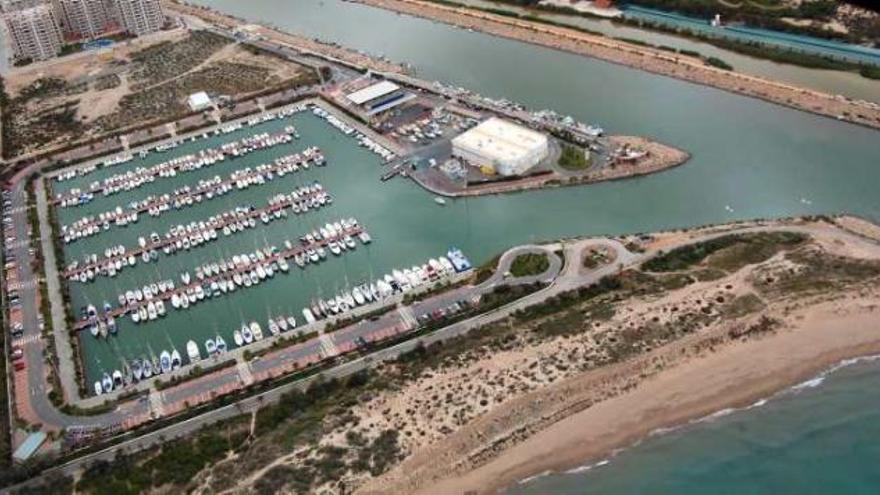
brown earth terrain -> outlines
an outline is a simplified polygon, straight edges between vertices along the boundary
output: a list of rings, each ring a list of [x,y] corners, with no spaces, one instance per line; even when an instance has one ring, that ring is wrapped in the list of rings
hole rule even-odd
[[[289,82],[305,84],[315,80],[313,72],[293,63],[248,48],[208,32],[177,29],[122,44],[108,51],[86,52],[15,70],[5,80],[10,102],[11,125],[5,130],[4,153],[7,157],[24,154],[134,126],[184,115],[189,112],[185,99],[192,93],[205,90],[214,97],[225,96],[231,100]]]

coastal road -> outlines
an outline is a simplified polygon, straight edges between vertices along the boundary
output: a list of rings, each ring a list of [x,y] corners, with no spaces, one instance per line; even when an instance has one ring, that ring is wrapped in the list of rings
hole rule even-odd
[[[28,390],[16,390],[15,397],[17,401],[26,400],[27,404],[22,408],[35,416],[23,419],[41,423],[51,430],[57,430],[72,426],[100,427],[122,423],[128,415],[146,411],[145,406],[135,403],[104,414],[89,416],[71,416],[60,411],[49,399],[46,380],[47,372],[44,358],[45,344],[42,339],[40,325],[40,310],[38,306],[39,288],[31,262],[33,258],[29,251],[32,242],[28,217],[29,210],[27,201],[23,171],[12,180],[11,213],[13,230],[16,240],[11,251],[15,258],[21,304],[23,334],[21,338],[13,341],[13,345],[21,344],[24,349]]]

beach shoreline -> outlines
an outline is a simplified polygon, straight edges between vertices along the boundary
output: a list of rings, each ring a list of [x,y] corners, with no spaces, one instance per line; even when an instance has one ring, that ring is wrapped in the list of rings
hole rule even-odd
[[[630,391],[600,402],[561,420],[501,453],[487,463],[460,476],[453,476],[423,487],[416,493],[497,493],[519,482],[548,473],[557,473],[602,461],[662,429],[683,427],[724,410],[748,407],[826,372],[846,360],[880,354],[880,326],[877,322],[878,297],[860,300],[860,309],[832,309],[826,306],[795,314],[795,321],[772,335],[730,344],[690,359],[644,380]]]
[[[510,17],[459,6],[451,6],[423,0],[349,0],[358,3],[418,17],[492,35],[594,58],[648,72],[658,74],[755,98],[799,110],[873,128],[880,129],[880,105],[871,102],[851,99],[768,79],[709,66],[701,59],[687,55],[677,54],[563,27]]]

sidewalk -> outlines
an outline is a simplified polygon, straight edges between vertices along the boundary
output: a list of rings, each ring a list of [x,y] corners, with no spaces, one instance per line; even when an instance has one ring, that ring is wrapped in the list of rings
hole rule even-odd
[[[46,279],[51,312],[52,326],[56,352],[59,361],[58,370],[62,390],[57,392],[64,394],[65,402],[77,404],[80,400],[79,391],[76,381],[76,374],[74,362],[75,357],[67,328],[62,294],[57,271],[56,256],[50,226],[47,195],[43,178],[38,178],[35,189],[40,232],[41,250],[43,254]]]

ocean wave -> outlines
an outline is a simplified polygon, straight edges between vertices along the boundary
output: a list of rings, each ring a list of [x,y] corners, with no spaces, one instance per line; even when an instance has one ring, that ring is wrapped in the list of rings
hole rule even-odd
[[[584,465],[568,470],[563,473],[568,474],[576,474],[584,472],[589,471],[595,468],[604,466],[610,464],[610,459],[604,459],[595,463],[593,463]]]
[[[813,378],[793,386],[788,389],[781,392],[777,395],[794,392],[795,393],[808,389],[815,388],[823,384],[826,378],[837,371],[864,362],[871,362],[880,359],[880,355],[869,355],[865,356],[845,359],[823,371]]]
[[[826,375],[824,374],[793,386],[789,390],[793,391],[797,391],[817,387],[821,385],[825,381]]]
[[[549,470],[547,470],[532,476],[523,479],[517,482],[521,485],[527,484],[540,478],[548,476],[554,473]]]

